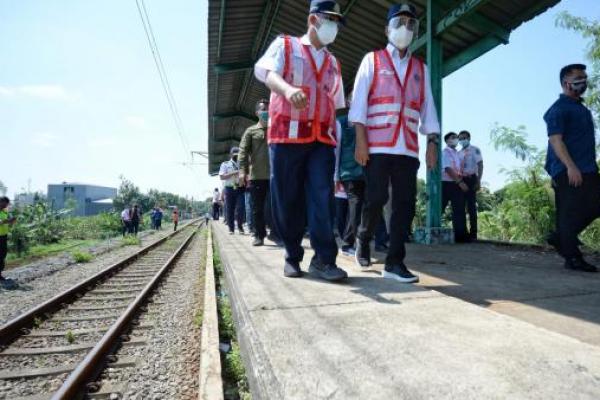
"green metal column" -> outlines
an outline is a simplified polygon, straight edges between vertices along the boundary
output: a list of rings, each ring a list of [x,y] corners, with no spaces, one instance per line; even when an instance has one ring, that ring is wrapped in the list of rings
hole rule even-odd
[[[430,80],[432,92],[441,125],[442,105],[442,86],[443,58],[442,43],[440,38],[435,35],[437,22],[440,20],[440,16],[441,11],[437,0],[427,0],[427,62],[430,74]],[[441,227],[441,141],[438,147],[438,162],[436,168],[427,172],[427,193],[428,197],[427,218],[427,228],[437,228]]]

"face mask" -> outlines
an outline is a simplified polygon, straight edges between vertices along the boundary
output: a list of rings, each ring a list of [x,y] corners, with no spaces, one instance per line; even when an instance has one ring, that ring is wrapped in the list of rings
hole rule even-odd
[[[578,80],[580,81],[570,82],[569,84],[571,91],[572,91],[577,95],[582,95],[587,89],[587,80]]]
[[[453,148],[457,146],[459,141],[457,140],[459,139],[449,139],[447,142],[448,146]]]
[[[259,112],[259,117],[261,121],[268,122],[269,118],[269,114],[268,111],[263,111]]]
[[[468,139],[462,139],[464,140],[459,140],[460,145],[464,148],[468,147],[470,144],[470,140]]]
[[[396,47],[402,50],[408,47],[412,41],[413,37],[413,32],[409,30],[403,25],[396,29],[389,28],[388,32],[388,38],[391,43]]]
[[[336,22],[327,20],[321,20],[321,24],[319,28],[316,28],[316,33],[319,40],[324,46],[331,44],[335,39],[337,35],[338,31],[338,25]]]

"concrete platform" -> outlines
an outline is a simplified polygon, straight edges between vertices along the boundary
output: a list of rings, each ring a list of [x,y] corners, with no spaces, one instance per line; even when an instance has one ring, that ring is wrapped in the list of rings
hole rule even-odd
[[[347,257],[339,256],[339,264],[349,272],[350,278],[346,284],[329,284],[309,277],[291,280],[282,277],[283,251],[275,246],[251,247],[249,236],[230,236],[220,222],[212,225],[226,272],[231,299],[238,325],[238,333],[255,399],[374,399],[600,399],[600,334],[599,321],[600,277],[566,272],[553,255],[501,248],[489,245],[410,247],[409,265],[422,276],[420,285],[402,285],[378,277],[381,264],[367,272],[359,271]],[[303,268],[307,267],[312,252],[307,251]]]

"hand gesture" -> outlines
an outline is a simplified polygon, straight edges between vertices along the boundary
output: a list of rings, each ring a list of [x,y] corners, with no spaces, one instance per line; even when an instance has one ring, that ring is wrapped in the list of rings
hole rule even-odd
[[[292,87],[286,92],[285,98],[298,110],[301,110],[307,107],[308,103],[308,99],[302,88]]]

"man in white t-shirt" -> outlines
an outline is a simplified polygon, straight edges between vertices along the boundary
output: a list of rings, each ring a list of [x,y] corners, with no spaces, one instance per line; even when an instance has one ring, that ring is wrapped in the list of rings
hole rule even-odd
[[[238,230],[240,234],[244,234],[243,222],[244,212],[244,196],[245,188],[238,186],[239,176],[239,166],[237,160],[239,151],[239,147],[233,147],[230,151],[231,159],[220,164],[219,178],[223,181],[226,206],[226,218],[230,234],[234,234],[235,224],[237,221]]]
[[[442,155],[442,213],[450,202],[452,210],[452,222],[455,238],[455,242],[464,242],[468,241],[466,234],[465,197],[468,188],[462,177],[462,158],[460,154],[456,149],[458,142],[458,135],[454,132],[449,132],[444,136],[444,140],[447,146],[444,149]]]
[[[469,215],[469,225],[468,236],[471,241],[477,240],[478,225],[477,218],[477,193],[481,187],[481,181],[483,173],[483,159],[480,149],[470,143],[471,137],[470,132],[464,130],[459,133],[458,139],[462,148],[459,152],[461,156],[463,164],[462,168],[463,180],[469,189],[465,194],[465,198],[466,208]]]
[[[122,233],[124,237],[126,234],[131,232],[131,227],[132,211],[130,207],[126,207],[121,213],[122,227]]]

